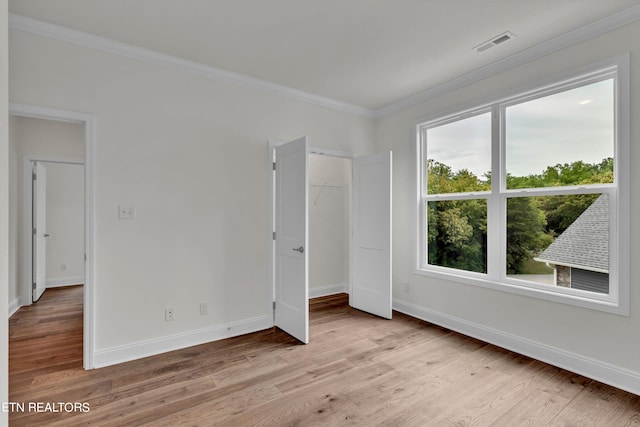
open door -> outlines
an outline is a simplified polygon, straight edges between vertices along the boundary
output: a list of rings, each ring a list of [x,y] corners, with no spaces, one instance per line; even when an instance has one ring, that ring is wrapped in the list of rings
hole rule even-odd
[[[388,319],[392,318],[391,239],[391,204],[392,192],[391,188],[392,152],[358,157],[353,160],[353,195],[352,210],[353,214],[352,259],[352,285],[349,302],[352,307]]]
[[[33,283],[32,300],[34,303],[39,299],[46,289],[46,238],[48,235],[46,232],[46,169],[41,162],[35,162],[33,173],[33,209],[32,213],[33,235],[33,241],[32,248],[33,252],[32,263],[32,279]]]
[[[307,230],[308,224],[307,187],[307,144],[306,137],[276,147],[275,208],[276,227],[275,250],[275,325],[305,344],[309,342],[308,279],[308,256],[307,249],[308,243]]]

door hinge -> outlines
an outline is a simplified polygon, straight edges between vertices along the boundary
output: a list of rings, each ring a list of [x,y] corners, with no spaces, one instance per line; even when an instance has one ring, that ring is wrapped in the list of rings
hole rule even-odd
[[[34,291],[37,287],[37,286],[36,282],[32,282],[32,288]]]
[[[276,301],[273,301],[273,309],[275,312],[276,306]]]
[[[272,234],[273,241],[274,240],[276,240],[276,234],[275,230]]]
[[[33,181],[37,180],[37,175],[36,173],[32,173],[32,180],[35,180]]]
[[[277,170],[276,169],[276,162],[273,162],[273,171]]]
[[[33,235],[35,236],[37,232],[36,228],[33,228]]]

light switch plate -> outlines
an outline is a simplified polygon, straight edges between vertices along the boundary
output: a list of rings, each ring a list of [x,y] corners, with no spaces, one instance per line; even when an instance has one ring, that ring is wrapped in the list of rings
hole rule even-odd
[[[118,218],[121,219],[135,219],[136,217],[136,211],[135,206],[127,205],[120,205],[119,207],[118,214]]]

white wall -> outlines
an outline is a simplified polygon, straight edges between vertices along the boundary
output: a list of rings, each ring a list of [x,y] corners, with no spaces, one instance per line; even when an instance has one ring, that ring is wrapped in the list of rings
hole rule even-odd
[[[27,304],[31,295],[21,295],[21,285],[25,279],[23,275],[23,248],[21,234],[23,227],[23,220],[28,220],[30,213],[23,213],[23,171],[25,158],[40,159],[77,159],[82,160],[84,156],[84,126],[79,124],[10,115],[9,124],[10,173],[9,177],[10,197],[9,201],[10,213],[9,217],[10,229],[10,261],[9,304],[10,310],[14,310],[21,305]],[[83,217],[77,225],[83,234]],[[83,186],[83,177],[79,183]]]
[[[11,115],[10,118],[12,127],[11,136],[18,139],[14,141],[10,140],[10,144],[15,145],[22,162],[22,158],[26,156],[40,158],[84,159],[84,126],[80,124],[59,121]]]
[[[309,197],[309,284],[311,297],[344,291],[348,291],[349,275],[349,233],[350,161],[347,159],[329,156],[310,154],[308,161]]]
[[[376,122],[376,140],[378,149],[394,149],[393,258],[395,306],[411,304],[414,311],[425,314],[452,327],[482,336],[498,337],[523,351],[529,349],[555,363],[596,375],[601,371],[603,380],[640,391],[640,342],[637,338],[640,330],[640,295],[638,291],[640,267],[636,261],[631,267],[630,317],[626,317],[462,284],[456,282],[421,276],[414,273],[414,215],[416,179],[415,172],[415,126],[420,119],[467,108],[526,86],[626,52],[631,52],[631,165],[640,163],[640,151],[635,143],[640,135],[640,121],[635,119],[640,99],[640,23],[634,23],[473,84],[458,89],[381,119]],[[631,211],[640,212],[640,193],[635,189],[640,188],[640,175],[637,168],[631,168]],[[638,220],[631,223],[631,260],[638,260],[640,245]],[[404,290],[408,281],[409,293]]]
[[[84,283],[84,165],[45,162],[45,166],[47,171],[46,228],[49,237],[46,244],[46,285],[50,287],[80,284]]]
[[[6,0],[0,0],[0,308],[8,307],[8,275],[9,245],[8,238],[9,234],[8,211],[9,190],[8,181],[9,173],[8,160],[9,156],[8,145],[8,57],[8,42],[7,38],[8,18],[8,8]],[[9,401],[8,388],[8,320],[6,315],[0,315],[0,403]],[[8,426],[8,414],[0,411],[0,426]]]
[[[10,35],[11,72],[10,99],[14,102],[46,106],[95,114],[97,135],[95,178],[96,236],[95,292],[96,310],[96,357],[101,364],[188,344],[217,331],[242,331],[242,324],[269,325],[269,265],[267,140],[291,140],[307,134],[311,145],[343,151],[367,152],[374,137],[372,120],[325,108],[263,90],[69,44],[13,30]],[[118,220],[118,205],[136,206],[136,220]],[[164,307],[175,307],[175,321],[164,322]],[[199,315],[199,302],[209,303],[209,315]]]

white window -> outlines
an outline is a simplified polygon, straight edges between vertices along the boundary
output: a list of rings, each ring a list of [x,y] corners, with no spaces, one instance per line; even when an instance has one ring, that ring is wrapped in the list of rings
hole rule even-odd
[[[419,168],[418,227],[419,231],[418,272],[473,284],[624,314],[628,313],[628,243],[623,234],[628,234],[628,91],[626,57],[577,75],[472,109],[421,123],[417,126]]]

